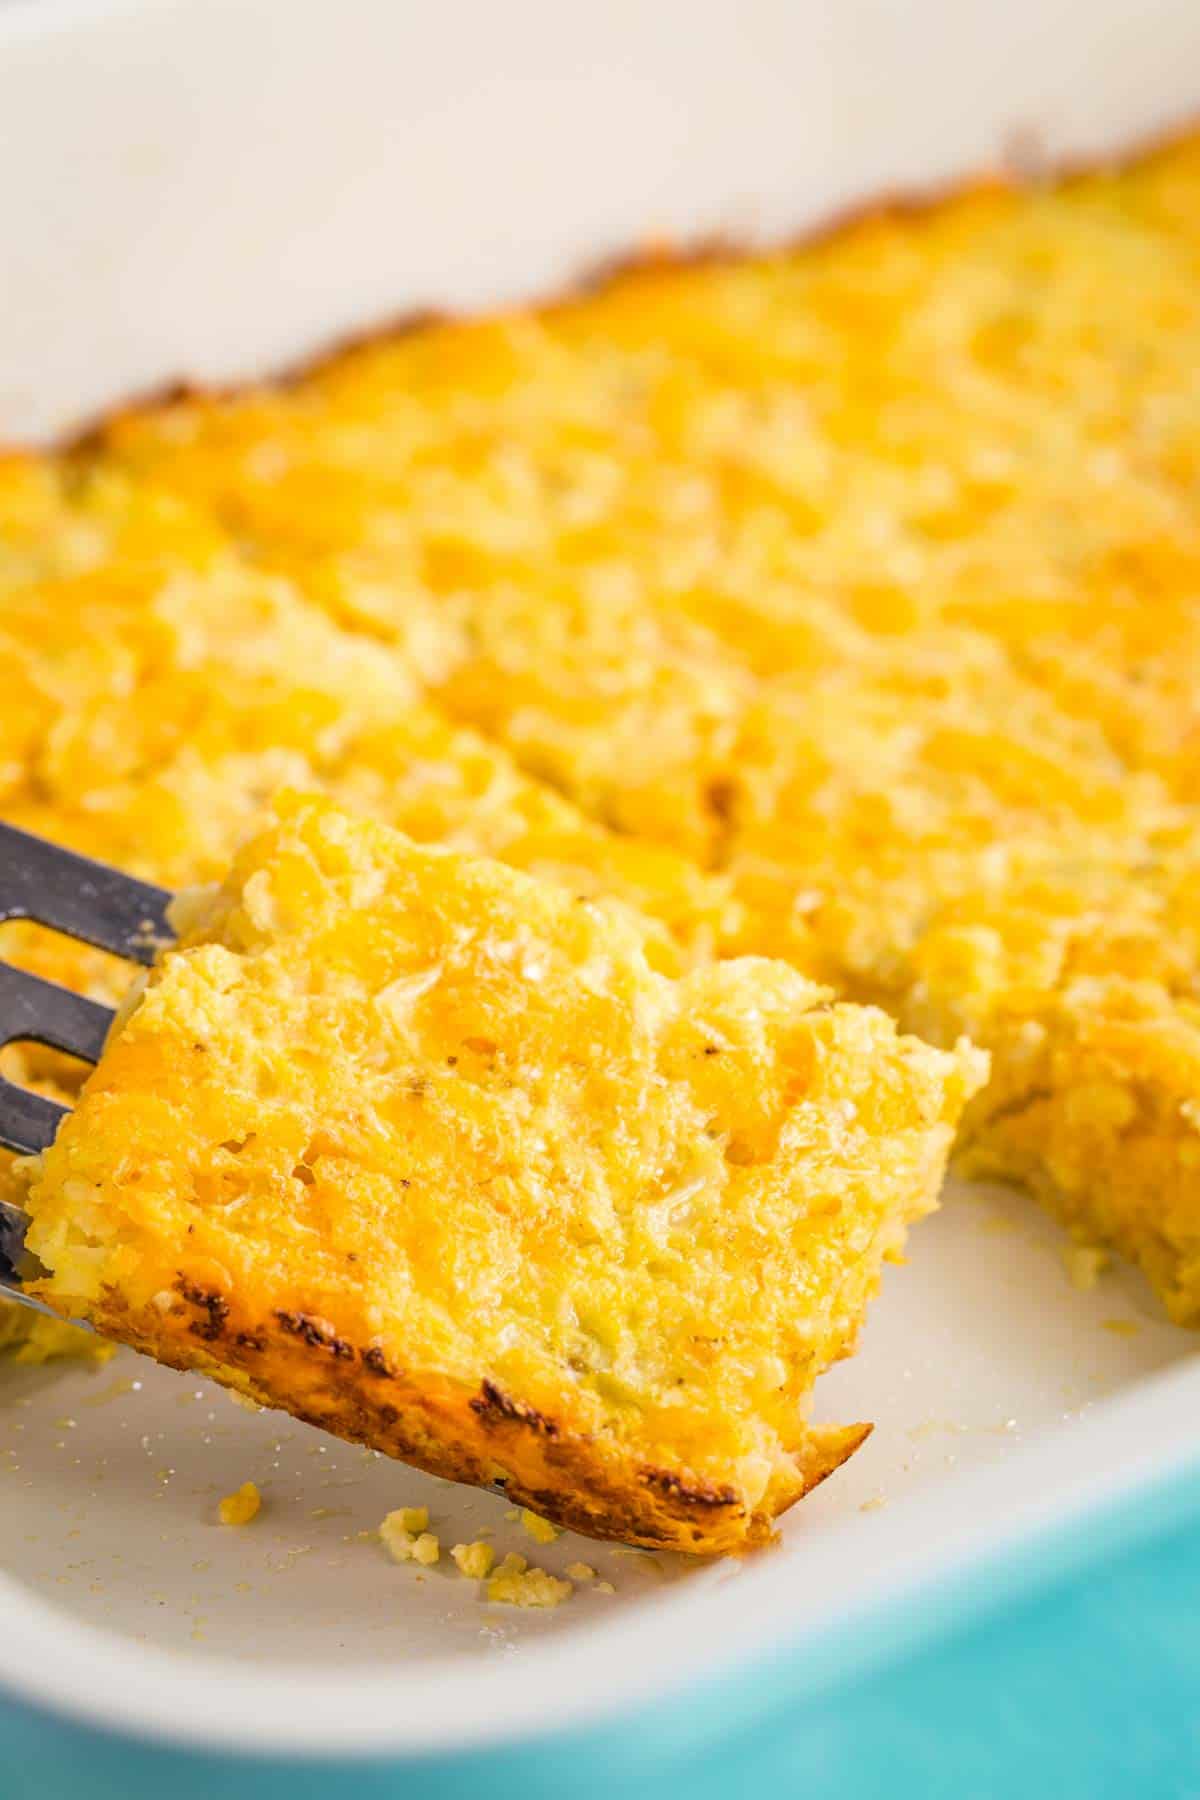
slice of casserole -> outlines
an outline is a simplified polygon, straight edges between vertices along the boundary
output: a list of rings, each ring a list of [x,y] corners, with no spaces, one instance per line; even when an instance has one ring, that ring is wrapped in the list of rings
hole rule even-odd
[[[289,797],[164,959],[115,1035],[32,1183],[30,1246],[48,1271],[38,1291],[58,1309],[171,1364],[212,1374],[256,1399],[451,1478],[498,1486],[539,1513],[592,1534],[704,1553],[736,1549],[767,1539],[774,1518],[855,1450],[869,1428],[810,1426],[806,1413],[814,1378],[852,1347],[884,1258],[899,1253],[908,1223],[932,1208],[959,1113],[985,1075],[978,1051],[941,1052],[899,1035],[881,1011],[837,1004],[786,964],[749,957],[666,977],[651,966],[637,916],[498,864],[430,849],[318,800]]]

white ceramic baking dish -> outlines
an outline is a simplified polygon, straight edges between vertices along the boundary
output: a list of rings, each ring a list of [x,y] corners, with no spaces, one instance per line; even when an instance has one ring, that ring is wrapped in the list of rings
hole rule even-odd
[[[1182,0],[1007,0],[738,0],[507,1],[227,0],[90,5],[0,0],[0,438],[54,434],[130,392],[179,376],[228,379],[269,367],[347,331],[421,305],[475,307],[556,287],[596,260],[654,237],[780,236],[878,191],[942,182],[1006,158],[1097,156],[1171,125],[1200,103],[1200,10]],[[1167,1326],[1139,1280],[1120,1270],[1084,1294],[1066,1280],[1058,1231],[1018,1195],[959,1188],[915,1238],[910,1266],[891,1273],[858,1357],[821,1384],[821,1413],[879,1422],[865,1451],[786,1521],[782,1548],[750,1562],[701,1569],[563,1538],[541,1555],[556,1570],[582,1555],[613,1585],[544,1614],[491,1609],[457,1576],[390,1566],[366,1534],[392,1505],[427,1501],[444,1541],[494,1528],[497,1545],[534,1551],[497,1499],[434,1482],[124,1355],[100,1372],[0,1372],[0,1677],[12,1690],[86,1718],[174,1741],[277,1750],[404,1752],[532,1734],[727,1668],[739,1656],[858,1630],[865,1645],[886,1601],[919,1589],[935,1611],[951,1575],[1167,1478],[1192,1456],[1177,1423],[1200,1406],[1193,1340]],[[250,1477],[264,1487],[266,1512],[242,1532],[215,1524],[215,1498]]]

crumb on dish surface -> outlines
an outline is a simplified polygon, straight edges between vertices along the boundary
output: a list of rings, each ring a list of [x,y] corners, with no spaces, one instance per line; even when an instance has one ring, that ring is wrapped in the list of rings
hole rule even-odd
[[[390,1512],[381,1523],[378,1535],[392,1559],[397,1562],[413,1561],[425,1566],[436,1564],[440,1558],[440,1542],[437,1536],[428,1530],[428,1509],[422,1506],[401,1508]]]
[[[466,1578],[476,1580],[486,1579],[491,1572],[495,1561],[495,1551],[492,1545],[480,1539],[467,1543],[460,1543],[452,1547],[451,1556],[460,1573]]]
[[[570,1597],[573,1591],[573,1582],[554,1576],[544,1569],[529,1566],[522,1554],[510,1552],[497,1567],[487,1583],[486,1596],[489,1603],[509,1605],[526,1608],[546,1608],[558,1606]]]
[[[401,1530],[414,1537],[427,1530],[429,1525],[429,1511],[427,1506],[416,1506],[397,1509],[387,1516],[393,1530]]]
[[[1090,1291],[1096,1287],[1101,1276],[1111,1263],[1111,1255],[1105,1248],[1091,1244],[1068,1241],[1063,1248],[1062,1255],[1067,1274],[1072,1286],[1081,1291]]]
[[[262,1498],[259,1488],[253,1481],[247,1481],[236,1490],[221,1499],[218,1506],[218,1514],[221,1525],[238,1526],[247,1524],[256,1518],[261,1510]]]
[[[561,1533],[561,1528],[524,1507],[520,1512],[520,1523],[524,1531],[537,1543],[546,1544],[553,1542]]]

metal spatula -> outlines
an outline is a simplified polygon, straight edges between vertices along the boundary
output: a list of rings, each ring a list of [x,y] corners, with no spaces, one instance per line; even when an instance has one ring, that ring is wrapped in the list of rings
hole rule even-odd
[[[166,916],[172,893],[0,822],[0,921],[30,920],[138,964],[149,965],[164,942],[174,937]],[[0,1048],[19,1041],[34,1041],[94,1063],[98,1059],[114,1017],[112,1009],[0,960]],[[66,1107],[0,1076],[0,1144],[19,1153],[37,1153],[51,1144]],[[0,1292],[45,1311],[22,1290],[20,1276],[26,1215],[12,1205],[0,1203]]]

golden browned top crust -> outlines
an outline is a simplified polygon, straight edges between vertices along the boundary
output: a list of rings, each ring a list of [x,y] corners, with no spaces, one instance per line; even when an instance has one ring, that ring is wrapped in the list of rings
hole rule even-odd
[[[1200,141],[1193,135],[1131,162],[1053,183],[984,186],[919,210],[878,209],[799,249],[628,271],[573,302],[469,324],[441,323],[358,346],[290,381],[118,417],[74,465],[189,508],[340,621],[401,650],[424,607],[457,634],[425,690],[599,820],[720,874],[743,916],[733,947],[769,950],[947,1044],[965,1030],[992,1049],[996,1084],[971,1110],[965,1136],[974,1165],[1032,1182],[1071,1222],[1140,1258],[1178,1319],[1200,1317],[1200,1201],[1195,1070],[1200,1052],[1200,720],[1193,672],[1200,662],[1200,542],[1193,499],[1200,441],[1190,387],[1200,350]]]

